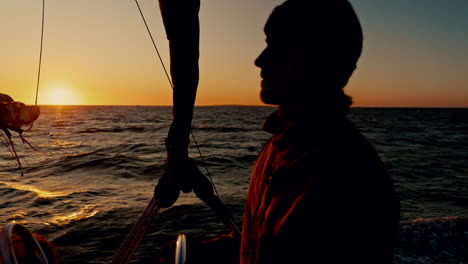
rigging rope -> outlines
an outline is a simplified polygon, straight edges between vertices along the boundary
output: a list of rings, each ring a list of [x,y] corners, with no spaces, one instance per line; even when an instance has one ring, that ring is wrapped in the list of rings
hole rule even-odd
[[[39,60],[38,71],[36,89],[36,93],[35,104],[37,107],[38,97],[39,87],[40,83],[41,69],[42,59],[43,43],[44,27],[45,9],[45,0],[43,0],[42,3],[42,23],[41,34],[40,49]]]
[[[156,216],[160,209],[156,204],[154,196],[140,217],[135,225],[131,230],[129,234],[124,241],[117,252],[112,261],[112,264],[127,264],[131,259],[134,253],[141,241],[143,237],[148,230],[151,224],[154,220]]]
[[[0,132],[0,133],[3,138],[0,138],[0,139],[2,143],[9,151],[12,156],[15,157],[15,155],[12,149],[11,148],[9,139],[7,137],[3,131]]]
[[[24,176],[23,170],[20,160],[18,156],[15,148],[14,143],[11,138],[11,136],[8,137],[8,138],[12,149],[18,164],[21,171],[21,176]]]
[[[135,0],[135,2],[138,8],[142,19],[144,23],[148,33],[151,39],[153,46],[154,47],[163,68],[168,81],[172,89],[174,89],[174,86],[166,68],[162,58],[155,42],[151,32],[149,28],[144,15],[137,0]]]

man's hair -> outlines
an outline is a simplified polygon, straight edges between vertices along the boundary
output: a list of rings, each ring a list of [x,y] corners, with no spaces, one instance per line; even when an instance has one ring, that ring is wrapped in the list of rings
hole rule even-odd
[[[346,65],[355,66],[361,54],[363,39],[363,34],[359,20],[350,3],[346,0],[323,0],[319,1],[307,0],[288,0],[281,5],[275,8],[268,20],[265,28],[266,34],[273,37],[277,36],[287,42],[294,42],[295,47],[303,49],[308,49],[315,59],[318,56],[323,59],[334,64]]]
[[[316,93],[325,93],[337,98],[342,106],[348,110],[352,100],[341,91],[347,83],[355,68],[362,51],[363,41],[363,32],[358,18],[351,4],[346,0],[288,0],[282,4],[276,7],[270,16],[265,26],[265,32],[270,40],[300,52],[305,68],[319,73],[330,85],[327,91],[309,91]]]

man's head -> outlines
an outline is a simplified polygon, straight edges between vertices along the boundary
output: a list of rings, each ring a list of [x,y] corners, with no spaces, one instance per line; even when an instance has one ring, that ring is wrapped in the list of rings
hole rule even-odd
[[[346,0],[323,0],[319,1],[303,0],[289,0],[274,9],[265,26],[265,31],[267,44],[266,48],[255,61],[256,65],[261,68],[262,83],[261,98],[265,103],[277,105],[288,104],[311,101],[314,97],[318,100],[332,94],[342,93],[343,89],[355,68],[361,53],[363,36],[359,21],[350,3]]]

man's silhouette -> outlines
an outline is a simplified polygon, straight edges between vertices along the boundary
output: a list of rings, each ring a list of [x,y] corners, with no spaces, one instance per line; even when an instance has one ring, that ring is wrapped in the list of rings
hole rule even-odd
[[[225,236],[195,245],[197,252],[192,263],[227,263],[231,262],[250,263],[358,263],[375,264],[392,263],[394,243],[399,221],[399,203],[395,196],[393,184],[374,148],[346,117],[352,100],[342,91],[354,70],[361,53],[363,36],[359,21],[350,3],[344,0],[309,1],[302,0],[289,0],[274,9],[265,26],[267,47],[254,62],[261,70],[261,100],[267,104],[280,106],[264,123],[264,129],[272,135],[258,156],[253,169],[245,209],[241,237]]]

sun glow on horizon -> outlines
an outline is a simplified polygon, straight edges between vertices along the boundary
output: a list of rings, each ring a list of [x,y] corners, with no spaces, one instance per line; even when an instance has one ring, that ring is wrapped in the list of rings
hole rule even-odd
[[[40,103],[44,105],[78,105],[82,104],[81,96],[73,89],[69,85],[62,83],[55,83],[48,86],[44,91],[42,95],[40,93],[39,97]]]

